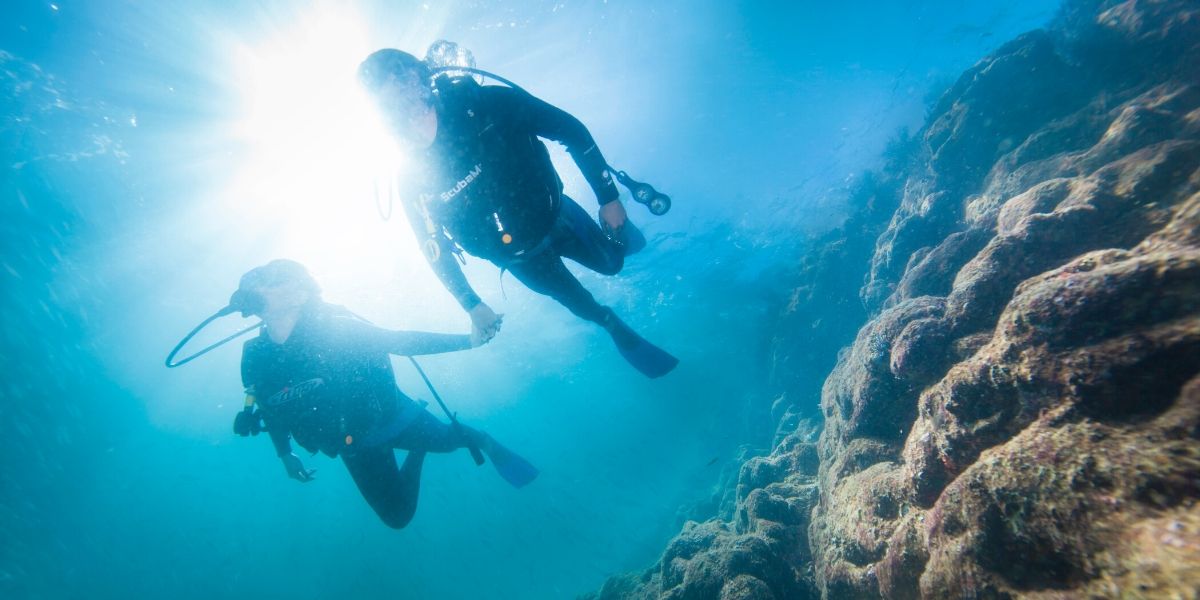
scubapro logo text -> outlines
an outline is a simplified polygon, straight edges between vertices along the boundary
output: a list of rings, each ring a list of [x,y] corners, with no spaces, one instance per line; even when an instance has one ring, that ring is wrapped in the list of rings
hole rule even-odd
[[[469,185],[479,176],[482,171],[482,164],[476,164],[468,173],[465,177],[457,182],[454,187],[447,191],[440,193],[440,199],[444,202],[448,202]]]

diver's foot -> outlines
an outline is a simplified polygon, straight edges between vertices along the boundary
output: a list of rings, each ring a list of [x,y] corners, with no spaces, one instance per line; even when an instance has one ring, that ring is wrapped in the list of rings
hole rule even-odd
[[[620,354],[636,369],[648,377],[657,378],[667,374],[677,366],[678,359],[644,339],[623,322],[611,309],[606,309],[606,313],[599,324],[606,329],[612,338]]]
[[[458,427],[462,438],[461,442],[463,447],[472,447],[477,448],[486,454],[489,453],[491,446],[495,443],[491,436],[478,429],[458,423]]]
[[[634,347],[639,343],[644,340],[626,324],[609,308],[605,308],[605,313],[599,324],[608,332],[619,349],[629,349]]]

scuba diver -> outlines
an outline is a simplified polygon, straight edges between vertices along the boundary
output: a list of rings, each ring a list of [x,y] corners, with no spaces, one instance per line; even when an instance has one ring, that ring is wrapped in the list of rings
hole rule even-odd
[[[344,308],[323,302],[318,284],[301,264],[288,260],[276,260],[245,273],[224,312],[261,316],[264,328],[244,345],[241,367],[243,383],[247,391],[247,407],[235,418],[234,431],[243,437],[267,431],[289,477],[302,482],[312,481],[315,470],[307,469],[292,450],[291,439],[310,452],[341,457],[363,497],[388,526],[399,529],[410,523],[417,505],[423,461],[427,452],[447,453],[466,446],[480,464],[485,453],[501,476],[518,488],[537,477],[537,469],[481,431],[459,424],[451,413],[449,426],[440,421],[397,388],[389,354],[414,356],[464,350],[486,342],[481,336],[456,335],[388,330],[371,325]],[[402,467],[398,467],[394,449],[408,450]]]
[[[586,127],[576,118],[515,86],[482,85],[469,76],[454,77],[401,50],[383,49],[368,56],[359,66],[359,79],[376,102],[396,139],[414,152],[417,164],[416,190],[404,196],[405,210],[425,256],[445,287],[470,316],[474,334],[486,340],[500,330],[501,318],[474,292],[456,261],[460,249],[509,271],[531,290],[551,297],[578,316],[605,328],[628,363],[650,378],[663,376],[675,367],[679,360],[642,338],[606,306],[600,304],[567,269],[562,258],[569,258],[597,273],[614,276],[622,269],[625,257],[642,249],[647,240],[628,219],[607,163]],[[599,201],[599,226],[580,205],[566,195],[541,137],[563,143]],[[612,171],[623,184],[653,188],[633,181],[622,172]],[[662,213],[669,207],[669,197],[655,193],[662,202]]]

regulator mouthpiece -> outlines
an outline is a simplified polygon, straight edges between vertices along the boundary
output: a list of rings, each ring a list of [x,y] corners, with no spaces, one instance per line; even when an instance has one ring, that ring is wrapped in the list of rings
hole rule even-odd
[[[231,294],[228,306],[222,309],[223,314],[230,314],[234,312],[239,312],[242,317],[247,317],[261,313],[265,307],[263,299],[259,294],[240,288]]]
[[[189,341],[216,319],[238,312],[245,318],[260,313],[265,306],[260,295],[240,288],[231,295],[229,304],[204,320],[180,340],[167,356],[165,362],[166,367],[173,368],[183,365],[245,334],[258,329],[264,325],[261,321],[238,331],[233,334],[182,359],[176,360],[176,357]]]

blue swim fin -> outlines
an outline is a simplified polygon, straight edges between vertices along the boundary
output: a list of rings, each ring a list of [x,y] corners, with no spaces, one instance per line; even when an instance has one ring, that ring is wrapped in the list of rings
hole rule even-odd
[[[514,487],[520,488],[532,482],[539,474],[539,470],[525,459],[493,440],[484,447],[485,452],[499,475]]]
[[[635,368],[649,378],[658,378],[672,371],[678,364],[678,359],[670,354],[647,341],[622,322],[612,311],[610,309],[601,325],[609,332],[621,355]]]

